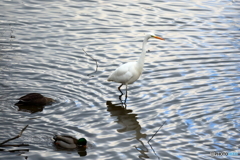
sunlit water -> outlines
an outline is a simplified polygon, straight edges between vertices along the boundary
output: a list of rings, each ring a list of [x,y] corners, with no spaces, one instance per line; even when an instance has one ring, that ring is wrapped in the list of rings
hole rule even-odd
[[[25,147],[0,147],[7,150],[18,149],[29,149],[29,151],[17,152],[0,151],[0,159],[47,159],[79,159],[80,155],[75,151],[58,150],[52,143],[52,137],[56,134],[68,134],[79,138],[84,137],[88,139],[89,145],[85,159],[160,159],[165,160],[234,159],[240,159],[240,157],[212,157],[208,154],[212,151],[239,152],[240,132],[240,51],[239,39],[240,35],[240,1],[221,0],[217,1],[200,1],[196,0],[188,1],[93,1],[39,1],[35,0],[19,1],[4,0],[0,2],[0,69],[1,87],[0,100],[1,142],[17,135],[25,125],[30,124],[21,137],[11,142],[16,144],[25,143],[30,145]],[[154,39],[150,40],[146,57],[143,74],[138,81],[129,86],[126,108],[124,108],[119,99],[120,92],[116,89],[120,84],[107,82],[107,77],[119,64],[136,60],[141,52],[142,41],[145,33],[152,31],[167,40],[161,41]],[[19,97],[31,92],[36,92],[55,99],[59,101],[34,113],[23,111],[14,105]],[[95,73],[96,63],[91,57],[97,60],[98,67]],[[81,49],[85,49],[90,56],[84,53]],[[166,122],[158,132],[157,131],[164,122]],[[125,85],[121,89],[125,93]]]

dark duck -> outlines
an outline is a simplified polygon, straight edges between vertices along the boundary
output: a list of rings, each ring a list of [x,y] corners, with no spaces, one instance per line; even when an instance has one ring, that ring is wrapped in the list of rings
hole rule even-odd
[[[51,98],[45,97],[42,95],[38,93],[30,93],[26,95],[21,97],[17,100],[19,100],[18,104],[17,102],[16,105],[19,104],[27,104],[42,105],[47,105],[53,103],[55,100]]]
[[[51,98],[45,97],[42,95],[38,93],[30,93],[26,95],[19,98],[18,100],[20,100],[14,105],[18,106],[19,110],[19,111],[23,111],[33,113],[37,112],[42,111],[45,105],[47,105],[51,104],[56,101],[55,100]]]

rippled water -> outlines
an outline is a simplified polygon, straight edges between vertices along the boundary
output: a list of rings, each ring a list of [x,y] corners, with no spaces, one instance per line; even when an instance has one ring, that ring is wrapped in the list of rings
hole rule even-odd
[[[28,147],[1,147],[6,150],[17,149],[29,149],[29,152],[13,152],[1,151],[0,159],[79,159],[80,155],[75,151],[58,150],[52,143],[53,134],[67,134],[88,139],[89,145],[85,159],[158,159],[169,160],[182,159],[186,160],[211,159],[240,159],[240,157],[211,157],[209,153],[213,151],[239,152],[240,130],[240,53],[239,33],[240,22],[239,1],[222,0],[216,1],[188,1],[184,0],[178,1],[101,1],[67,1],[5,0],[0,3],[0,66],[1,89],[0,98],[1,142],[17,135],[25,125],[30,124],[22,136],[11,143],[27,143]],[[141,47],[144,34],[151,31],[166,39],[166,41],[150,40],[146,57],[143,74],[139,80],[129,86],[128,98],[125,109],[119,99],[120,92],[116,89],[120,84],[107,82],[107,77],[119,64],[136,60],[141,52]],[[18,107],[14,105],[17,98],[31,92],[37,92],[57,100],[58,102],[45,107],[34,113],[19,111]],[[95,62],[90,56],[96,59],[98,63],[97,72]],[[83,48],[87,51],[88,55],[84,54]],[[158,132],[157,131],[164,122],[166,122]]]

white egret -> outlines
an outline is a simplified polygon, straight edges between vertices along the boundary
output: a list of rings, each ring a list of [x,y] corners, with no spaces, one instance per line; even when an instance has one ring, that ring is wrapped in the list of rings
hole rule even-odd
[[[120,87],[121,89],[122,85],[126,85],[126,97],[127,99],[127,88],[128,84],[131,84],[135,82],[140,76],[142,74],[144,62],[146,51],[146,46],[147,42],[150,38],[154,38],[162,40],[164,40],[163,38],[159,37],[152,33],[149,33],[145,35],[143,42],[142,48],[142,52],[140,56],[136,62],[129,62],[120,66],[109,76],[107,80],[109,81],[113,81],[121,84],[118,88],[121,93]],[[124,100],[126,101],[126,99]]]

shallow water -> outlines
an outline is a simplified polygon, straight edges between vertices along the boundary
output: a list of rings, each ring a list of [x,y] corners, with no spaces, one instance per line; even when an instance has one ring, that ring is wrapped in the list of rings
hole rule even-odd
[[[29,149],[29,152],[13,152],[1,151],[0,159],[79,159],[80,155],[75,151],[58,150],[52,143],[52,137],[56,134],[67,134],[88,139],[89,145],[85,159],[152,159],[173,160],[182,159],[186,160],[211,159],[239,159],[240,157],[228,156],[211,157],[209,153],[213,151],[239,152],[240,110],[240,55],[239,30],[240,24],[239,1],[224,0],[220,1],[149,1],[71,1],[38,1],[34,0],[18,1],[5,0],[0,3],[0,66],[1,89],[0,98],[1,142],[17,135],[25,125],[30,124],[21,137],[9,143],[27,143],[28,147],[2,148],[7,150],[16,149]],[[143,73],[139,80],[129,86],[126,108],[124,108],[119,99],[120,92],[116,89],[120,84],[107,82],[107,77],[119,64],[136,60],[141,52],[141,47],[144,34],[151,31],[167,40],[163,41],[152,39],[149,43]],[[19,97],[31,92],[36,92],[55,99],[59,101],[34,113],[28,110],[20,111],[18,107],[14,105]],[[90,56],[96,59],[98,66],[96,71],[96,63]],[[166,122],[158,132],[157,131],[164,122]],[[84,54],[83,49],[91,56]]]

